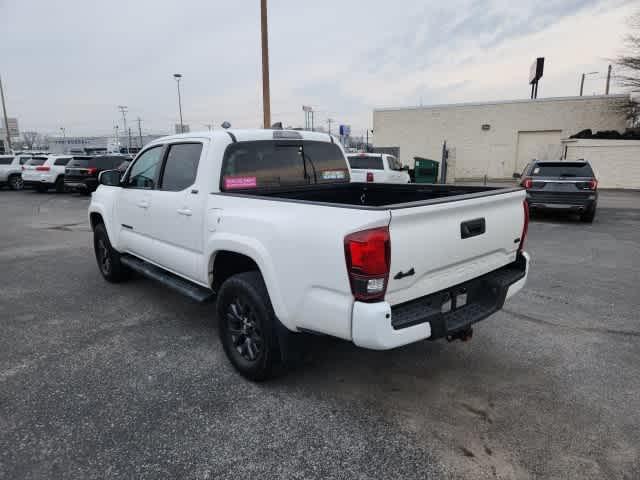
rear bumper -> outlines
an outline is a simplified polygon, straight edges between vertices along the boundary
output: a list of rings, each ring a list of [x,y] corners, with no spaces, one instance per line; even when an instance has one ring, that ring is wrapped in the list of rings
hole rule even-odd
[[[66,179],[66,177],[64,183],[66,188],[73,190],[92,191],[97,188],[97,181],[84,180],[80,180]]]
[[[524,252],[516,261],[506,266],[470,281],[393,307],[386,302],[369,303],[355,302],[352,315],[352,342],[360,347],[378,350],[390,349],[425,339],[435,339],[449,336],[466,329],[501,309],[505,301],[523,288],[528,275],[530,256]],[[451,310],[446,311],[447,301],[451,306]],[[462,303],[464,297],[464,304],[457,307],[456,302]]]
[[[54,182],[50,182],[46,180],[25,180],[23,179],[24,186],[27,187],[31,187],[40,185],[41,186],[53,187],[55,184]]]
[[[533,194],[528,193],[526,199],[530,209],[568,210],[579,211],[584,211],[594,209],[597,203],[597,193],[593,193],[588,195],[557,194],[557,193],[551,195]]]

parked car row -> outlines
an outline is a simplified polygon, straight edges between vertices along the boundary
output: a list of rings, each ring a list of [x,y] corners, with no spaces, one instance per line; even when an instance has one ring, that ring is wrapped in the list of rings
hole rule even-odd
[[[98,185],[98,176],[101,171],[117,169],[124,172],[131,161],[131,157],[126,155],[79,156],[63,155],[39,155],[17,154],[0,156],[0,186],[5,184],[14,190],[20,190],[25,187],[31,187],[41,193],[54,188],[57,192],[72,191],[79,191],[87,194],[95,191]]]

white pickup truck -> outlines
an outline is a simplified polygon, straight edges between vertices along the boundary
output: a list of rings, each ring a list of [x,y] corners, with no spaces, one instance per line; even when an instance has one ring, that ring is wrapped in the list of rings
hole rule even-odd
[[[392,155],[377,153],[357,153],[346,155],[350,166],[351,176],[351,182],[395,183],[405,184],[410,182],[410,176],[407,169],[404,169],[401,163]]]
[[[215,297],[220,337],[229,360],[243,376],[257,381],[271,377],[275,367],[286,363],[296,331],[333,335],[365,348],[385,350],[425,339],[470,339],[472,325],[500,309],[506,299],[524,287],[530,259],[523,249],[529,221],[524,189],[443,185],[352,183],[343,148],[328,135],[314,132],[231,129],[202,133],[191,133],[161,138],[144,147],[121,178],[121,171],[103,171],[89,207],[96,256],[102,276],[113,282],[125,280],[132,270],[141,273],[202,302]]]

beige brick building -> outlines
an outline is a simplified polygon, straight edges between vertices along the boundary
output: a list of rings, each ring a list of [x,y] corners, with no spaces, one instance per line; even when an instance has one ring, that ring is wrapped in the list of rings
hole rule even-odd
[[[427,106],[421,107],[375,109],[373,115],[375,147],[399,147],[401,163],[413,167],[413,156],[420,156],[440,161],[443,143],[446,139],[449,151],[447,182],[483,179],[485,175],[490,179],[511,179],[514,172],[521,172],[526,163],[533,159],[559,159],[565,154],[562,140],[584,129],[625,131],[626,123],[623,115],[612,106],[625,99],[625,95],[589,96]]]

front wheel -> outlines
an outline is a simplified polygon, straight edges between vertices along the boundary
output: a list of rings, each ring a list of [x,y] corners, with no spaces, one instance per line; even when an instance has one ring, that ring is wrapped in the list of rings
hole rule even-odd
[[[94,250],[99,268],[101,273],[106,280],[113,283],[119,283],[129,278],[130,274],[130,270],[120,262],[120,253],[115,250],[110,243],[104,224],[100,224],[95,227],[94,234]]]
[[[223,283],[218,294],[216,306],[219,328],[219,335],[227,357],[238,372],[245,377],[254,381],[263,381],[275,375],[275,367],[281,362],[275,328],[276,320],[263,279],[259,272],[252,271],[233,275]]]
[[[9,178],[9,185],[12,190],[22,190],[24,187],[24,183],[22,179],[21,175],[14,175]]]

